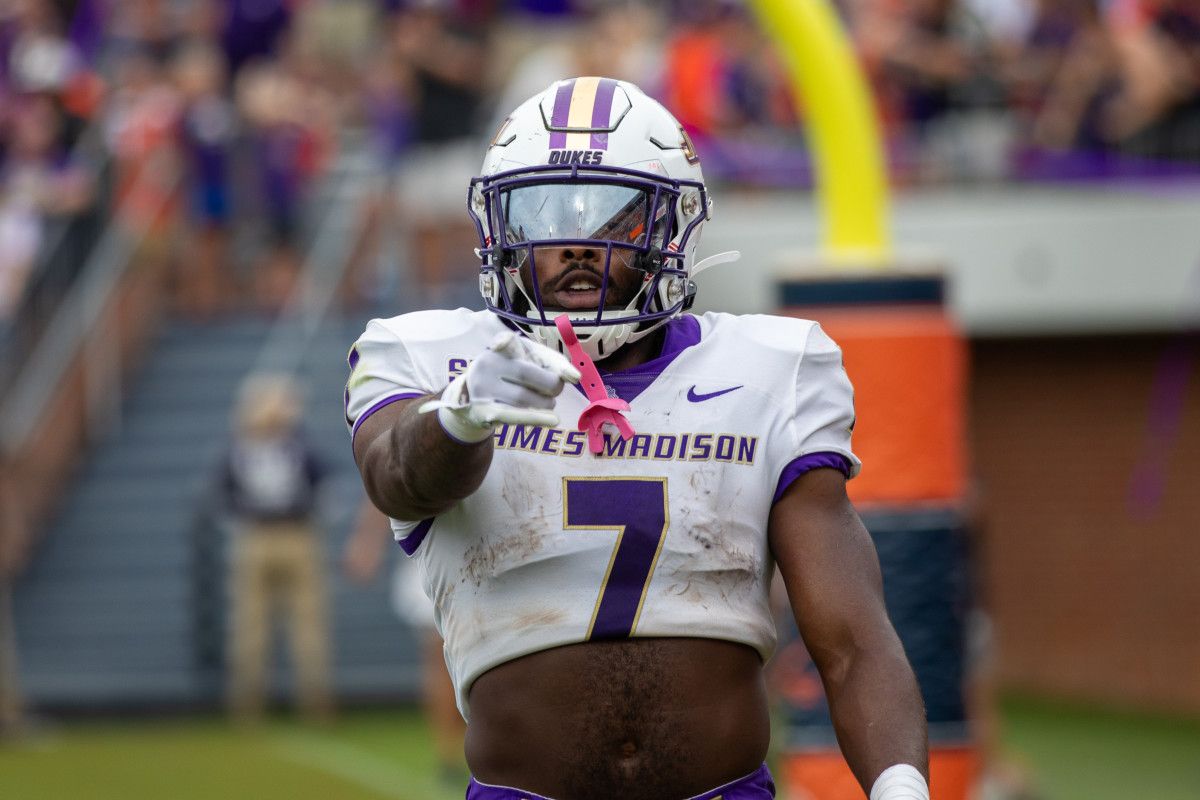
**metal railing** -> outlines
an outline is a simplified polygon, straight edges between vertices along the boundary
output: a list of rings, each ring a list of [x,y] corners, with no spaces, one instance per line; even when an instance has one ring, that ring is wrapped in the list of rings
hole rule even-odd
[[[96,199],[84,210],[68,216],[50,217],[44,221],[45,235],[34,265],[15,311],[0,331],[0,404],[4,400],[26,362],[31,356],[54,314],[84,270],[89,255],[102,235],[110,212],[111,160],[103,144],[100,124],[94,121],[81,134],[69,156],[69,163],[83,166],[90,172]]]
[[[85,430],[90,438],[119,421],[121,353],[115,337],[94,335],[103,313],[113,300],[122,280],[134,264],[135,251],[155,224],[159,212],[169,204],[181,179],[178,169],[144,170],[138,181],[153,184],[155,190],[163,199],[162,206],[153,213],[133,219],[112,216],[88,258],[46,324],[45,329],[16,375],[0,409],[0,456],[17,452],[28,439],[77,356],[84,352],[86,420]]]
[[[335,179],[326,190],[329,194],[328,205],[302,266],[300,277],[271,330],[256,360],[253,372],[294,373],[299,369],[310,342],[328,316],[343,280],[358,239],[361,235],[362,204],[372,181],[362,168],[368,158],[353,144],[343,148],[342,163],[334,168]]]

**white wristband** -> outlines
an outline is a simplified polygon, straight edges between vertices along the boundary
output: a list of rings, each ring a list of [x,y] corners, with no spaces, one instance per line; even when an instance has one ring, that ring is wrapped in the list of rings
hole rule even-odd
[[[485,440],[493,435],[495,426],[489,425],[481,426],[470,420],[464,411],[441,406],[437,411],[438,420],[445,433],[451,438],[461,444],[474,444]]]
[[[466,380],[465,374],[460,374],[447,387],[437,400],[425,401],[418,410],[421,414],[436,410],[438,420],[444,432],[452,439],[461,444],[475,444],[488,438],[494,433],[494,426],[472,418],[470,405],[467,399]]]
[[[870,792],[869,800],[929,800],[930,796],[926,780],[916,768],[908,764],[896,764],[884,770],[875,781]]]

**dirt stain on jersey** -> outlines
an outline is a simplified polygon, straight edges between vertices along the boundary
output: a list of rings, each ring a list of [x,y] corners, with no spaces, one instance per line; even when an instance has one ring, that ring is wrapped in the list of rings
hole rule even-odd
[[[726,524],[712,514],[694,509],[680,520],[686,535],[669,574],[672,581],[667,588],[668,592],[706,609],[713,603],[731,604],[733,598],[743,598],[759,588],[762,562],[755,552],[741,548],[732,539]]]
[[[515,535],[510,535],[498,541],[488,541],[476,543],[465,553],[462,574],[464,581],[470,580],[477,587],[499,574],[504,565],[523,562],[542,550],[545,531],[534,525],[523,525],[521,531]]]
[[[535,488],[535,483],[515,470],[509,470],[505,472],[501,493],[502,498],[509,509],[513,519],[524,519],[534,516],[535,507],[539,518],[544,512],[544,507]]]
[[[566,613],[558,609],[546,609],[540,611],[528,612],[517,616],[512,623],[512,629],[517,630],[525,630],[558,624],[567,618]]]
[[[699,496],[708,497],[712,495],[713,491],[711,485],[713,475],[711,470],[701,467],[692,472],[689,478],[689,484],[692,490]]]
[[[509,510],[508,518],[519,521],[517,530],[496,532],[490,537],[471,546],[465,553],[460,574],[460,583],[472,582],[478,588],[499,574],[539,556],[547,546],[547,537],[558,530],[561,524],[556,516],[553,521],[548,519],[545,499],[536,490],[537,482],[511,471],[505,473],[500,495]],[[561,512],[557,508],[553,510],[556,515]]]
[[[706,596],[701,590],[696,581],[689,578],[685,580],[672,584],[666,589],[667,593],[677,596],[686,601],[698,605],[707,610],[709,607],[706,601]]]

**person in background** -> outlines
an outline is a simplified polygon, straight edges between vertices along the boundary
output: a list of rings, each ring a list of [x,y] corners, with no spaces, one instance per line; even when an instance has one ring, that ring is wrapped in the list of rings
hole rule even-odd
[[[181,5],[161,0],[138,0],[140,1],[111,3],[110,18],[108,24],[106,48],[111,54],[119,54],[135,51],[144,55],[165,68],[174,57],[183,43],[184,31],[181,24],[183,20],[178,13]]]
[[[62,118],[53,100],[43,95],[34,95],[19,103],[13,115],[12,135],[6,157],[0,157],[0,330],[11,317],[21,300],[41,246],[46,220],[51,217],[68,215],[83,210],[92,197],[92,182],[85,170],[67,160],[61,150]]]
[[[265,257],[255,269],[258,301],[266,310],[278,310],[286,303],[300,276],[303,212],[313,178],[323,169],[331,146],[334,112],[330,97],[291,55],[299,55],[293,51],[276,61],[260,62],[243,69],[239,76],[238,97],[243,116],[248,125],[263,205],[269,228],[269,242]]]
[[[1053,151],[1070,150],[1099,150],[1105,147],[1102,114],[1103,97],[1116,95],[1119,90],[1119,79],[1116,73],[1111,39],[1098,5],[1090,0],[1042,0],[1037,23],[1031,32],[1030,51],[1032,56],[1027,63],[1034,64],[1049,62],[1051,69],[1039,83],[1040,95],[1030,126],[1030,140],[1038,146]]]
[[[684,5],[679,8],[681,21],[666,44],[663,96],[664,103],[670,108],[691,136],[702,141],[719,134],[726,115],[724,109],[726,97],[724,91],[726,73],[725,48],[720,36],[721,22],[735,11],[726,3],[713,1]]]
[[[390,37],[385,37],[363,75],[362,112],[370,138],[370,154],[374,168],[372,184],[362,207],[361,226],[363,234],[349,264],[341,287],[343,303],[348,307],[356,307],[383,297],[394,288],[395,255],[401,248],[392,245],[392,237],[399,234],[396,182],[398,172],[411,144],[414,107],[413,89],[410,72],[397,54]]]
[[[427,724],[432,735],[439,776],[448,785],[457,788],[468,780],[463,751],[466,724],[457,709],[454,690],[442,652],[442,640],[436,629],[433,605],[421,588],[421,578],[414,562],[405,558],[397,561],[392,580],[392,606],[397,616],[419,635],[422,674],[421,701]],[[387,544],[395,545],[389,520],[364,497],[354,529],[343,554],[343,570],[349,578],[359,584],[366,584],[376,577],[385,559]]]
[[[1114,152],[1141,159],[1195,162],[1200,159],[1200,25],[1200,12],[1195,3],[1184,0],[1115,0],[1107,4],[1045,0],[1048,7],[1078,8],[1079,30],[1066,42],[1060,66],[1048,84],[1045,100],[1033,128],[1034,142],[1051,149],[1078,149]]]
[[[55,126],[61,149],[70,150],[89,120],[95,116],[103,96],[102,82],[89,62],[74,40],[66,36],[62,13],[48,0],[24,0],[0,5],[0,158],[7,142],[6,129],[13,123],[12,116],[22,110],[29,100],[36,97],[54,100],[60,120]]]
[[[994,45],[985,20],[960,0],[917,0],[913,2],[873,0],[859,4],[852,25],[856,43],[870,79],[895,152],[911,167],[900,170],[903,179],[938,180],[972,176],[985,160],[996,165],[975,177],[989,177],[1004,170],[1005,135],[999,131],[995,146],[1001,153],[978,152],[978,139],[993,133],[968,124],[974,113],[1001,102],[1001,89],[990,77]]]
[[[1008,104],[1021,124],[1028,128],[1041,112],[1050,86],[1062,66],[1066,54],[1078,36],[1087,36],[1094,27],[1096,16],[1092,0],[1037,0],[1030,4],[1029,15],[1023,26],[1013,29],[1002,45],[999,65],[1008,93]]]
[[[418,0],[396,14],[391,27],[394,49],[409,77],[414,102],[412,148],[406,156],[398,174],[399,211],[412,254],[411,265],[419,291],[430,306],[448,303],[456,285],[474,277],[469,258],[462,258],[462,253],[469,253],[474,240],[474,228],[462,213],[464,198],[461,188],[470,178],[482,138],[481,119],[487,51],[484,27],[458,11],[450,0]]]
[[[294,3],[289,0],[224,0],[219,22],[221,44],[225,52],[231,73],[236,74],[244,67],[256,61],[274,56],[286,34],[292,21]]]
[[[281,617],[289,633],[300,710],[309,721],[324,722],[332,717],[330,639],[322,543],[316,520],[318,491],[327,470],[303,436],[299,425],[303,409],[297,388],[290,378],[277,375],[252,375],[242,386],[236,410],[235,435],[221,466],[220,482],[225,506],[232,516],[233,537],[230,581],[232,603],[229,632],[229,705],[235,721],[250,725],[263,717],[266,701],[266,672],[272,620]]]
[[[135,49],[123,53],[116,59],[114,89],[106,108],[104,123],[105,141],[113,156],[114,178],[114,218],[128,230],[146,232],[139,258],[162,262],[173,257],[175,225],[177,221],[179,160],[177,136],[180,103],[178,94],[167,79],[160,64],[146,52]]]
[[[496,130],[516,105],[551,82],[577,75],[606,75],[640,84],[654,95],[662,82],[662,55],[659,42],[664,22],[661,10],[641,0],[611,0],[601,3],[591,3],[574,15],[575,23],[554,28],[552,36],[545,28],[528,29],[518,34],[507,32],[507,38],[517,40],[503,49],[519,49],[522,53],[508,75],[493,107],[491,130]]]
[[[790,90],[777,54],[747,7],[729,0],[709,0],[678,5],[679,16],[672,20],[672,34],[664,49],[661,96],[699,148],[706,152],[706,169],[723,179],[754,184],[772,184],[808,170],[803,159],[795,159],[798,125]]]
[[[12,4],[8,14],[0,9],[0,25],[8,16],[7,25],[0,26],[0,83],[6,83],[19,92],[59,92],[67,88],[73,78],[81,72],[83,66],[81,54],[65,35],[61,17],[54,4],[45,0],[24,0]]]
[[[220,310],[231,296],[228,246],[232,211],[231,159],[237,128],[236,110],[223,92],[226,76],[222,54],[210,44],[196,42],[185,48],[174,61],[174,77],[181,96],[180,135],[189,188],[189,227],[193,242],[185,255],[177,287],[179,306],[195,317],[207,317]]]
[[[1113,0],[1105,8],[1121,88],[1114,96],[1105,98],[1102,123],[1105,136],[1117,149],[1130,155],[1146,158],[1200,162],[1200,5],[1193,0]]]

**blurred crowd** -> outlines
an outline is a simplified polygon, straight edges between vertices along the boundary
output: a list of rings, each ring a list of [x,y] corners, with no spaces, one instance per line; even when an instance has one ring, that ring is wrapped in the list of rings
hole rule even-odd
[[[742,0],[5,0],[0,3],[0,322],[15,314],[27,283],[72,218],[99,205],[105,215],[169,251],[179,309],[204,318],[236,305],[278,308],[295,284],[308,231],[306,212],[313,187],[349,145],[368,152],[378,179],[362,212],[363,244],[350,271],[351,293],[367,294],[377,279],[368,267],[402,235],[410,284],[429,302],[441,301],[442,287],[468,274],[472,233],[461,210],[466,182],[503,110],[560,77],[599,73],[636,81],[666,102],[693,135],[712,178],[744,185],[803,186],[811,175],[802,135],[803,113],[788,88],[784,65]],[[894,182],[1092,177],[1186,171],[1200,164],[1200,0],[834,0],[877,96]]]
[[[1200,4],[1192,0],[847,0],[844,4],[851,31],[877,93],[881,112],[893,146],[909,151],[918,177],[1106,177],[1152,172],[1165,163],[1200,163]]]
[[[971,180],[1105,178],[1194,171],[1200,160],[1200,3],[1195,0],[833,0],[874,92],[894,183]],[[722,176],[738,181],[794,184],[808,179],[808,163],[796,141],[804,119],[786,86],[782,62],[741,2],[678,2],[666,32],[661,95],[691,130],[710,172],[713,161]]]
[[[49,234],[62,219],[100,202],[112,220],[174,255],[177,294],[185,310],[208,315],[238,294],[230,268],[230,244],[239,214],[262,221],[252,285],[263,302],[277,302],[297,267],[303,198],[331,152],[338,120],[356,79],[336,36],[354,23],[355,6],[369,11],[370,4],[243,0],[179,2],[175,0],[13,0],[0,5],[0,314],[12,313],[42,250],[57,241]]]

